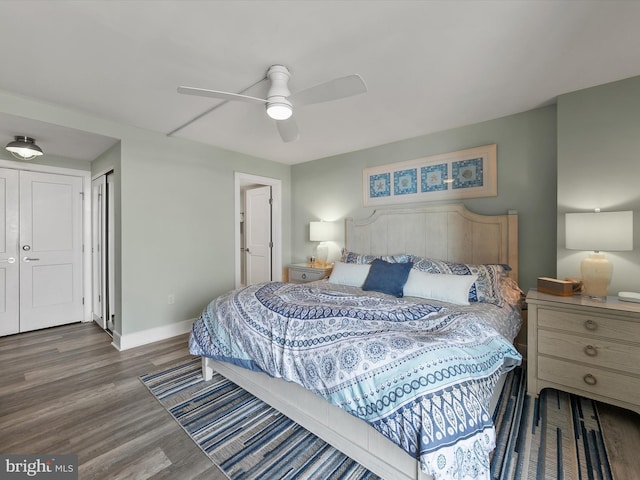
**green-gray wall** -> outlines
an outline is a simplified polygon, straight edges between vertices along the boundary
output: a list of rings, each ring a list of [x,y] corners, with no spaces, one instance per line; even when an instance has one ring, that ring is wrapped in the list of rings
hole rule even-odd
[[[535,286],[537,276],[555,276],[556,255],[556,107],[550,106],[515,115],[329,158],[296,165],[292,167],[292,257],[294,261],[304,261],[315,247],[308,239],[308,222],[316,220],[341,220],[349,216],[363,217],[368,215],[373,209],[363,207],[362,172],[364,168],[419,158],[493,143],[497,144],[498,168],[498,196],[462,201],[470,210],[484,214],[501,214],[513,209],[519,211],[519,253],[520,283],[523,289]]]
[[[558,222],[557,269],[559,278],[580,276],[579,265],[587,253],[565,250],[564,214],[568,212],[587,212],[599,207],[603,211],[634,210],[634,239],[639,238],[640,230],[640,190],[639,186],[640,170],[640,76],[563,95],[558,98]],[[632,252],[607,252],[606,256],[613,264],[613,278],[608,292],[614,295],[619,291],[640,291],[640,276],[637,268],[640,263],[640,252],[635,248]]]
[[[124,334],[198,316],[205,305],[216,296],[233,288],[235,284],[235,252],[234,172],[238,171],[282,180],[282,226],[284,263],[290,260],[290,166],[179,139],[171,139],[161,134],[145,131],[122,141],[121,184],[122,219],[122,305]],[[175,294],[175,304],[167,305],[168,294]]]
[[[535,285],[537,276],[577,275],[580,255],[564,251],[563,212],[598,207],[605,209],[636,209],[640,201],[637,185],[640,167],[636,157],[640,147],[640,77],[560,96],[557,106],[550,106],[502,118],[293,166],[285,165],[136,128],[0,91],[0,111],[120,139],[120,143],[89,166],[67,159],[47,159],[58,167],[90,169],[94,175],[111,164],[115,167],[118,196],[120,274],[118,278],[120,334],[129,334],[194,318],[209,300],[234,286],[234,253],[233,176],[236,171],[282,180],[283,262],[302,261],[316,248],[308,239],[308,222],[316,219],[337,220],[350,216],[366,216],[373,210],[362,206],[362,169],[493,143],[498,145],[498,196],[464,201],[470,210],[485,214],[499,214],[515,208],[519,213],[520,284],[525,291]],[[611,290],[638,290],[637,269],[640,259],[637,251],[611,255],[614,265],[614,282]],[[167,306],[167,294],[175,294],[176,304]]]
[[[121,297],[119,334],[126,335],[180,322],[196,317],[210,300],[233,287],[235,278],[234,263],[234,171],[282,180],[282,210],[283,263],[290,262],[290,171],[290,166],[125,125],[54,105],[0,91],[0,111],[7,113],[106,136],[120,140],[119,186],[120,190],[119,241],[121,258],[118,290]],[[167,305],[167,294],[175,294],[175,304]]]

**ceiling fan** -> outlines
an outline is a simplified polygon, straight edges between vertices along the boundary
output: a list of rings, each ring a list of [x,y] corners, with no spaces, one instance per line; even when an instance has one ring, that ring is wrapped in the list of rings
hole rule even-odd
[[[364,93],[368,91],[365,82],[359,75],[355,74],[334,79],[291,94],[288,88],[288,81],[291,75],[287,67],[280,65],[273,65],[268,70],[265,78],[271,82],[266,99],[240,94],[199,88],[183,86],[177,88],[178,93],[198,96],[211,97],[225,100],[240,101],[265,105],[267,115],[276,121],[277,127],[283,142],[291,142],[299,139],[299,130],[293,116],[293,108],[301,106],[326,102]]]

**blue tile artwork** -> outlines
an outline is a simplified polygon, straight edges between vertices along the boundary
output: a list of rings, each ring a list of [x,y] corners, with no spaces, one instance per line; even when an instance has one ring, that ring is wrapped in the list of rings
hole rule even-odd
[[[448,189],[448,184],[446,181],[448,178],[448,173],[447,164],[439,164],[423,167],[421,167],[421,191],[424,192],[443,191]]]
[[[390,173],[383,173],[369,176],[369,198],[389,197],[391,194],[391,190]]]
[[[394,195],[400,195],[413,194],[417,193],[417,168],[412,169],[404,170],[394,172]]]
[[[483,186],[483,158],[472,159],[452,162],[452,176],[453,180],[452,187],[454,189],[460,189]]]

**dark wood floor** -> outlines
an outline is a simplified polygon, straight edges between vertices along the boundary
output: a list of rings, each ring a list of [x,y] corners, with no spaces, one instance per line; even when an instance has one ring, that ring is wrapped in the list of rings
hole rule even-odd
[[[139,379],[139,375],[160,370],[189,359],[186,335],[119,353],[111,345],[111,338],[92,322],[55,328],[0,338],[0,454],[78,454],[80,479],[197,479],[222,480],[226,478],[151,395]],[[619,480],[640,479],[640,415],[619,408],[602,405],[600,409],[615,478]]]
[[[148,391],[139,379],[138,375],[159,370],[189,358],[186,335],[147,346],[119,352],[111,346],[111,338],[94,323],[85,323],[66,326],[0,338],[0,454],[78,454],[80,479],[222,479],[226,478]]]

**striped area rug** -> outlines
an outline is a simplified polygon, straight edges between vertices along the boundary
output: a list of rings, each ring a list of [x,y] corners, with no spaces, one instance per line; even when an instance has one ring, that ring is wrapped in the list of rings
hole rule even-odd
[[[209,382],[202,382],[200,359],[161,372],[140,376],[141,380],[197,444],[230,479],[344,480],[377,479],[375,475],[269,406],[218,374]],[[588,399],[547,389],[536,401],[526,395],[525,370],[518,367],[508,375],[494,416],[497,438],[497,445],[492,462],[492,478],[496,480],[611,480],[612,476],[602,436],[595,403]]]
[[[526,392],[526,370],[519,367],[512,371],[507,378],[494,415],[494,423],[496,427],[496,446],[492,462],[492,478],[498,480],[609,480],[613,479],[606,451],[595,402],[586,398],[551,389],[544,389],[538,399],[532,399]]]

